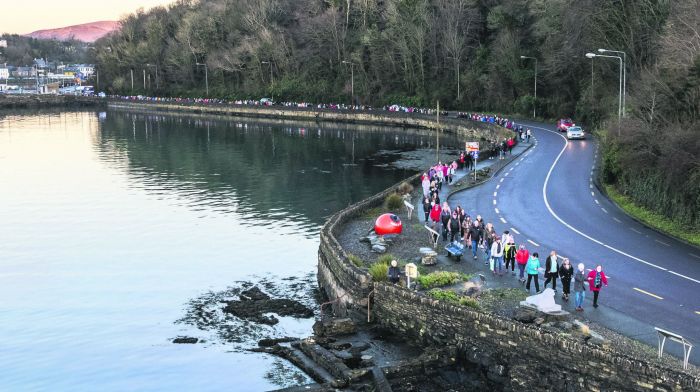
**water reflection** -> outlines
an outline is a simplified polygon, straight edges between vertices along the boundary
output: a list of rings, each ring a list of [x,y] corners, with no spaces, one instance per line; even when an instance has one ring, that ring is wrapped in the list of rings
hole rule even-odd
[[[110,111],[102,112],[44,112],[34,115],[0,113],[0,335],[0,390],[266,390],[298,381],[300,376],[273,357],[232,351],[232,344],[222,330],[185,322],[195,301],[226,291],[236,282],[264,280],[280,283],[286,277],[296,277],[312,291],[320,226],[328,215],[407,176],[410,172],[383,167],[397,157],[393,153],[430,145],[434,138],[417,133],[356,127],[233,120],[209,121],[196,117]],[[299,336],[310,329],[313,320],[288,320],[275,327],[275,334]],[[169,342],[178,335],[196,336],[208,343],[182,346]]]

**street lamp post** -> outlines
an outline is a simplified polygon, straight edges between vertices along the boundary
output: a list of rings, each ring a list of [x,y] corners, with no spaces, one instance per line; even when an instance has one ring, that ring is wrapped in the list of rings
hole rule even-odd
[[[537,78],[538,62],[537,58],[533,57],[525,56],[520,56],[521,59],[530,59],[534,60],[535,64],[534,69],[534,98],[535,102],[533,104],[533,118],[536,118],[536,110],[537,88]]]
[[[354,63],[352,62],[347,61],[343,60],[342,63],[345,64],[349,64],[351,67],[351,105],[354,104]]]
[[[260,63],[269,65],[270,69],[270,79],[271,99],[273,103],[274,101],[274,92],[273,87],[274,89],[273,72],[273,61],[271,60],[269,61],[263,61]]]
[[[205,81],[206,95],[208,98],[209,94],[208,77],[208,68],[206,63],[196,63],[197,66],[204,66],[205,72]]]
[[[146,64],[147,67],[155,67],[155,74],[156,84],[156,88],[159,89],[159,84],[158,69],[158,65],[156,64]]]
[[[622,116],[625,117],[626,111],[626,53],[622,51],[611,50],[599,48],[597,52],[604,53],[613,53],[622,54],[623,62],[623,74],[622,81],[623,79],[622,108]]]
[[[588,52],[585,56],[588,58],[592,59],[596,57],[610,58],[619,59],[619,88],[618,109],[618,137],[620,134],[620,125],[622,114],[623,77],[623,60],[621,56],[617,56],[602,55]]]

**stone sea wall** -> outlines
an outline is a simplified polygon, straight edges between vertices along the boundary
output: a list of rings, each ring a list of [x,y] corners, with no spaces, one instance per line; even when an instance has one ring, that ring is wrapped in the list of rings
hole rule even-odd
[[[26,94],[22,95],[8,94],[0,94],[0,109],[32,109],[58,107],[71,107],[69,108],[99,106],[106,105],[106,100],[94,97],[75,96],[67,95],[32,95]]]
[[[387,195],[395,190],[397,185],[334,214],[323,227],[318,255],[318,283],[338,315],[351,315],[363,319],[367,319],[367,308],[370,301],[371,319],[401,335],[425,345],[456,347],[462,363],[475,369],[484,376],[484,381],[489,390],[529,391],[700,391],[700,378],[692,373],[667,367],[635,358],[609,347],[590,345],[562,334],[545,330],[533,324],[526,324],[492,314],[436,300],[402,287],[372,282],[371,277],[366,271],[353,265],[334,235],[345,222],[382,203]],[[406,180],[416,184],[420,178],[417,174]]]
[[[308,108],[251,106],[220,104],[196,104],[140,101],[110,100],[108,107],[123,109],[157,111],[176,113],[184,113],[203,114],[252,118],[299,120],[309,120],[319,122],[325,122],[367,124],[422,129],[437,129],[437,124],[435,115],[412,114],[389,112],[382,110],[355,111]],[[502,140],[513,133],[487,123],[469,122],[461,119],[440,117],[440,127],[443,131],[467,138],[472,141],[495,139]]]

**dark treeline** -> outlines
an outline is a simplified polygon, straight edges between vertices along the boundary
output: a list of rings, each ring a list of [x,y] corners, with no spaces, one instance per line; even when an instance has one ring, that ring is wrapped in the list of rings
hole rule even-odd
[[[700,4],[698,0],[211,0],[205,1],[181,0],[169,7],[137,12],[123,19],[121,31],[97,42],[95,54],[104,89],[114,93],[183,96],[204,96],[205,63],[212,97],[245,99],[274,95],[277,100],[321,102],[351,102],[351,74],[354,70],[354,102],[373,105],[394,104],[433,106],[437,100],[446,108],[529,115],[535,106],[539,117],[571,116],[592,128],[602,124],[615,131],[607,135],[604,179],[640,203],[694,228],[700,227],[700,171],[698,164],[698,129],[700,66],[698,27]],[[614,59],[587,59],[584,54],[602,47],[627,52],[627,118],[623,121],[621,137],[617,136],[618,62]],[[534,96],[534,60],[520,56],[537,58],[537,100]]]
[[[87,62],[88,56],[87,52],[89,47],[87,43],[76,40],[63,41],[38,39],[22,36],[15,34],[1,34],[0,40],[6,40],[8,44],[8,48],[0,48],[0,63],[16,66],[32,66],[34,59],[41,58],[49,62],[56,63],[82,63]]]

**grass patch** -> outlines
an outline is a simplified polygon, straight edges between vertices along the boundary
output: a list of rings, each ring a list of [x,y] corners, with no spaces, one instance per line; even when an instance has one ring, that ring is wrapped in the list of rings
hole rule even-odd
[[[424,275],[418,276],[417,280],[420,284],[422,288],[429,289],[453,284],[458,281],[468,280],[471,276],[456,272],[442,271],[437,271]]]
[[[392,260],[396,259],[396,258],[393,254],[387,253],[383,254],[377,258],[376,263],[378,264],[382,264],[388,266],[389,266]],[[398,263],[398,258],[397,261]]]
[[[479,309],[480,307],[478,303],[474,298],[462,296],[459,295],[453,291],[449,290],[444,290],[435,288],[427,292],[429,296],[435,299],[465,306],[475,309]]]
[[[700,246],[700,232],[687,230],[686,228],[666,217],[660,214],[651,211],[635,203],[629,197],[619,193],[615,187],[611,185],[603,185],[608,196],[621,208],[629,215],[651,227],[675,237],[677,237],[697,246]]]
[[[366,210],[363,214],[362,212],[361,218],[366,219],[375,219],[384,212],[382,207],[376,207]]]
[[[373,280],[377,282],[386,281],[388,280],[388,266],[389,265],[377,262],[369,267],[369,272]]]
[[[353,254],[348,254],[348,260],[353,264],[358,267],[360,267],[364,266],[364,263],[361,258]]]

